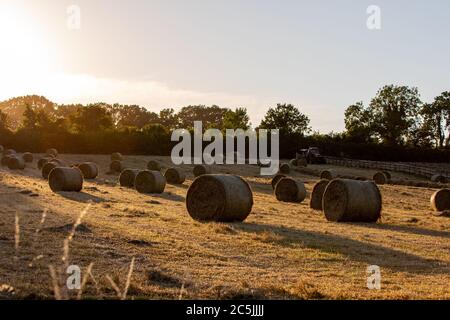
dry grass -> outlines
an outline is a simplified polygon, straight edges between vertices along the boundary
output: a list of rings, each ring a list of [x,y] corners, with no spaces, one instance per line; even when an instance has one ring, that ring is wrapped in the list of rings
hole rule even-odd
[[[244,223],[228,224],[195,222],[188,215],[184,203],[188,185],[193,181],[192,166],[183,166],[188,180],[181,186],[168,185],[162,195],[144,195],[118,185],[117,176],[107,175],[110,156],[61,155],[62,159],[71,162],[93,161],[99,164],[100,176],[94,181],[86,182],[82,193],[52,193],[34,163],[19,174],[0,169],[0,288],[0,297],[38,299],[65,298],[61,288],[63,245],[75,228],[67,255],[67,263],[79,265],[83,272],[82,290],[68,293],[68,298],[125,299],[188,299],[192,298],[287,299],[450,299],[450,218],[431,216],[428,202],[435,189],[388,185],[380,187],[383,198],[383,221],[378,224],[339,224],[327,222],[322,214],[310,209],[307,200],[300,204],[279,203],[274,197],[269,178],[261,177],[257,166],[228,166],[214,167],[213,172],[232,173],[244,176],[253,189],[255,202],[252,213]],[[366,289],[367,265],[380,265],[382,274],[382,290],[374,291]],[[150,159],[159,160],[168,168],[170,159],[162,157],[125,157],[125,167],[144,169]],[[303,179],[309,194],[318,178],[292,173],[295,177]],[[372,176],[372,171],[343,169],[350,174]],[[78,218],[89,202],[90,207],[76,226]],[[53,266],[53,277],[49,269],[49,265]]]

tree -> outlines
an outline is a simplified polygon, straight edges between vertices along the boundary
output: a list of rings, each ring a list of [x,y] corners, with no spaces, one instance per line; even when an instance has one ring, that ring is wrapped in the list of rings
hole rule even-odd
[[[261,123],[260,128],[269,129],[279,129],[281,134],[298,134],[303,135],[311,131],[309,126],[310,120],[307,116],[301,113],[294,105],[290,104],[277,104],[277,108],[270,108],[267,112],[264,118]]]
[[[250,119],[245,108],[237,108],[233,111],[234,110],[228,110],[225,114],[223,120],[223,129],[241,129],[246,130],[250,128]]]
[[[369,109],[364,106],[363,102],[358,102],[346,108],[345,115],[345,122],[346,134],[351,141],[365,143],[372,142],[374,134],[372,119],[372,115]]]
[[[8,115],[0,110],[0,132],[3,133],[9,130],[8,117]]]
[[[428,131],[432,139],[438,147],[443,147],[446,140],[450,141],[450,92],[447,91],[435,98],[433,103],[424,105],[421,111],[421,115],[423,116],[424,120],[424,130]]]
[[[223,128],[223,120],[225,113],[230,110],[223,108],[218,107],[220,106],[213,105],[209,107],[202,105],[191,105],[182,108],[178,114],[178,118],[180,122],[181,127],[185,129],[189,129],[193,127],[194,121],[201,121],[204,129],[213,128]]]
[[[170,130],[172,130],[177,128],[179,124],[179,120],[177,115],[174,110],[175,109],[169,108],[165,108],[167,109],[162,109],[159,114],[159,121],[161,125],[169,129]]]
[[[76,115],[72,116],[71,121],[75,128],[78,132],[89,131],[97,131],[112,128],[114,123],[110,114],[106,109],[103,104],[91,104],[87,106],[79,109]]]
[[[389,85],[380,89],[377,94],[372,100],[369,107],[370,112],[373,118],[374,129],[386,144],[391,145],[398,145],[403,143],[412,131],[416,130],[417,123],[420,106],[422,104],[417,88],[413,87]]]
[[[150,112],[144,108],[137,105],[125,105],[123,106],[118,106],[117,113],[117,121],[116,125],[118,128],[131,127],[135,127],[140,129],[149,124],[154,124],[158,123],[158,116],[155,112]]]

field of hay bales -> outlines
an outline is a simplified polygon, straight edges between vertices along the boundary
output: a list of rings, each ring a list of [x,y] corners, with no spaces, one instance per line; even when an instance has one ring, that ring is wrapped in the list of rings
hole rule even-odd
[[[254,206],[251,213],[244,223],[203,223],[195,221],[188,215],[185,203],[187,189],[194,179],[193,166],[182,166],[187,180],[181,185],[167,185],[164,193],[159,195],[145,195],[118,185],[118,175],[108,174],[111,156],[65,155],[58,156],[68,163],[93,162],[99,164],[99,175],[94,181],[85,181],[81,193],[65,192],[53,193],[37,168],[38,154],[24,171],[13,171],[0,167],[0,298],[37,299],[60,298],[104,299],[121,297],[131,299],[354,299],[450,299],[450,218],[431,214],[430,197],[437,189],[389,185],[380,186],[383,202],[382,220],[376,224],[326,222],[323,213],[309,209],[309,199],[313,186],[320,178],[293,171],[290,175],[303,180],[308,196],[301,204],[276,201],[271,185],[271,177],[259,177],[259,167],[250,165],[213,166],[213,172],[241,175],[253,189]],[[64,290],[66,265],[79,265],[85,281],[82,292]],[[170,167],[170,157],[124,156],[125,167],[146,169],[149,159],[157,160]],[[377,264],[381,269],[381,290],[368,290],[366,268]],[[375,171],[318,165],[310,167],[318,170],[333,169],[343,174],[371,178]],[[391,173],[398,179],[420,179],[402,174]],[[72,240],[66,241],[81,214]]]

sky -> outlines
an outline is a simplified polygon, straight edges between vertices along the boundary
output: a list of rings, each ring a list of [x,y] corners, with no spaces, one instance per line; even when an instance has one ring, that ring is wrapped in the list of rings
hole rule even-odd
[[[450,90],[450,0],[361,0],[319,1],[285,0],[72,0],[0,0],[0,100],[27,94],[41,94],[58,103],[90,103],[97,102],[138,104],[156,112],[163,108],[172,107],[177,110],[188,104],[218,105],[231,108],[247,107],[253,126],[257,126],[268,109],[279,103],[292,103],[310,118],[313,129],[323,133],[344,131],[344,112],[346,107],[358,101],[368,104],[382,86],[388,84],[417,86],[424,101],[430,101],[442,92]],[[367,20],[373,15],[366,10],[374,4],[380,9],[380,29],[372,30],[367,27]]]

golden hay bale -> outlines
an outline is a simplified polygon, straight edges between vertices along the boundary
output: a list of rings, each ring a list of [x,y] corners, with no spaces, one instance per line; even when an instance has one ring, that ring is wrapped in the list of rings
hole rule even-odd
[[[140,172],[136,175],[135,182],[134,180],[136,190],[140,193],[148,194],[155,193],[160,194],[158,193],[163,193],[166,185],[166,178],[158,171],[145,170]]]
[[[23,160],[27,163],[32,163],[34,159],[33,154],[29,152],[25,152],[22,156]]]
[[[432,182],[441,183],[446,183],[447,181],[446,177],[442,175],[438,174],[431,176],[431,180]]]
[[[287,176],[282,174],[278,174],[272,179],[271,183],[273,191],[274,190],[275,190],[276,185],[281,179],[286,177]]]
[[[49,157],[45,157],[40,159],[39,159],[37,163],[38,169],[41,170],[46,163],[53,159],[54,158]]]
[[[183,184],[186,178],[184,173],[181,169],[177,168],[169,168],[165,171],[164,175],[167,181],[167,183],[172,184]]]
[[[134,188],[135,184],[135,179],[138,174],[141,170],[137,169],[126,169],[124,170],[123,170],[119,177],[119,182],[122,187]]]
[[[7,168],[9,160],[13,157],[9,155],[7,156],[3,156],[1,160],[1,164],[2,166],[6,166]]]
[[[202,221],[231,222],[241,222],[245,220],[251,212],[253,204],[253,196],[249,184],[239,176],[227,175],[219,175],[213,174],[211,175],[203,175],[195,179],[188,190],[186,200],[186,204],[189,215],[195,220]]]
[[[327,220],[337,222],[376,222],[381,217],[382,201],[380,192],[376,184],[371,181],[361,181],[341,179],[335,179],[330,182],[326,188],[323,196],[322,205]]]
[[[95,179],[98,175],[98,165],[92,162],[86,162],[78,165],[78,167],[82,173],[84,179]]]
[[[291,166],[288,164],[287,163],[280,165],[279,173],[280,172],[282,174],[289,174],[291,170]]]
[[[329,180],[333,180],[338,175],[332,170],[322,170],[320,174],[320,179]]]
[[[123,169],[123,164],[122,162],[118,160],[115,160],[110,163],[110,171],[114,173],[120,173],[122,172],[124,168]]]
[[[275,194],[278,201],[296,203],[301,203],[306,197],[306,190],[303,182],[287,177],[280,179],[275,188]]]
[[[315,210],[322,210],[322,201],[325,190],[330,181],[328,180],[322,180],[320,181],[314,185],[311,196],[310,203],[310,208],[314,209]]]
[[[147,169],[151,171],[160,171],[162,167],[161,165],[158,161],[154,160],[150,160],[147,165]]]
[[[8,168],[12,170],[24,170],[25,168],[25,162],[23,159],[23,158],[15,156],[11,156],[7,163]]]
[[[53,192],[58,192],[62,191],[69,192],[78,192],[82,190],[83,184],[83,177],[81,172],[78,168],[60,167],[55,167],[50,173],[48,178],[50,187]]]
[[[193,173],[195,177],[198,177],[205,174],[211,174],[211,168],[210,166],[202,165],[196,165],[193,169]]]
[[[58,156],[58,152],[55,148],[51,148],[47,150],[46,149],[46,154],[49,156],[56,158]]]
[[[450,189],[441,189],[433,194],[430,200],[431,206],[432,209],[437,212],[441,212],[443,211],[450,210]]]
[[[57,167],[61,167],[58,163],[51,161],[49,161],[43,166],[41,171],[43,179],[48,179],[50,173],[53,169]]]
[[[13,149],[7,149],[3,151],[3,155],[6,156],[11,156],[16,155],[16,151]]]
[[[111,161],[123,161],[123,157],[121,153],[115,152],[116,153],[112,153],[111,156]]]
[[[378,172],[373,175],[373,181],[378,185],[383,185],[387,183],[388,183],[389,179],[385,173],[383,172]]]

